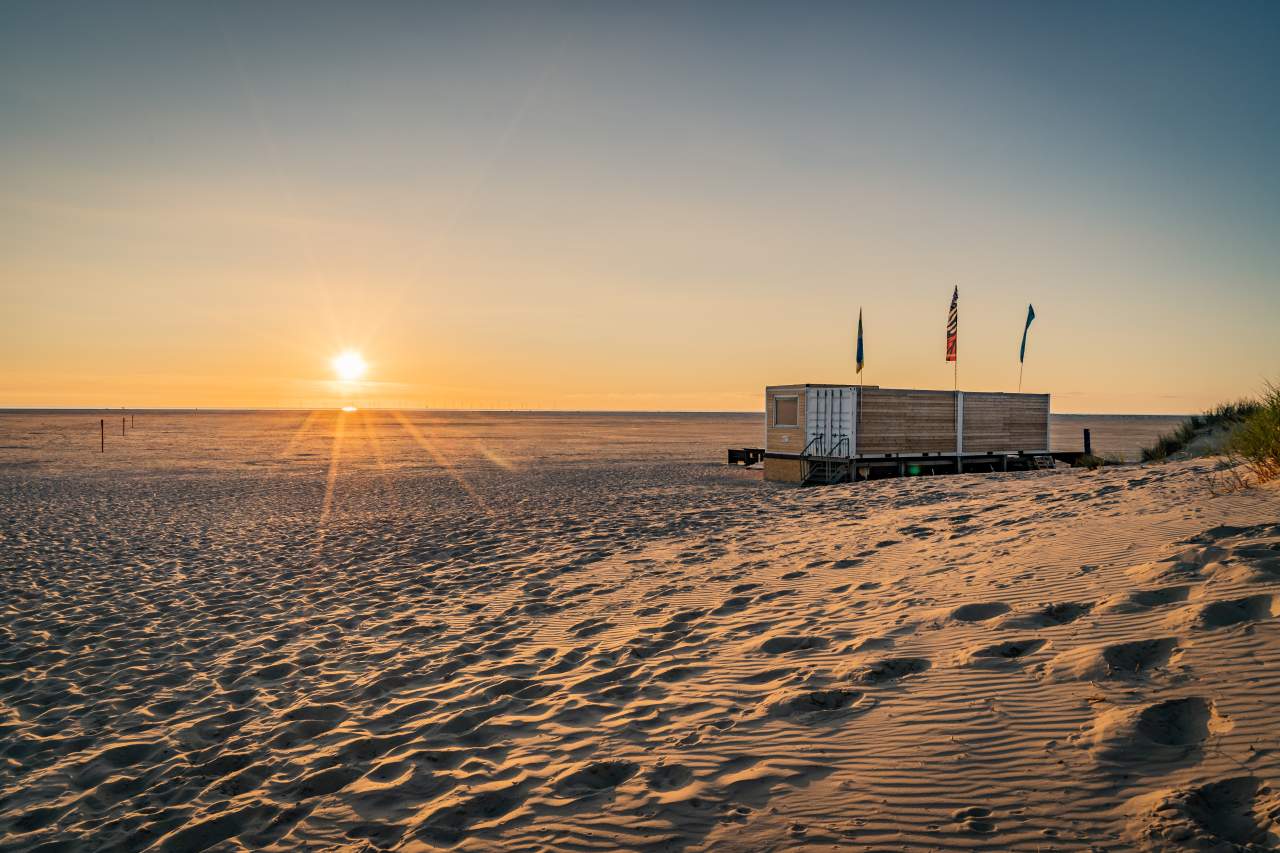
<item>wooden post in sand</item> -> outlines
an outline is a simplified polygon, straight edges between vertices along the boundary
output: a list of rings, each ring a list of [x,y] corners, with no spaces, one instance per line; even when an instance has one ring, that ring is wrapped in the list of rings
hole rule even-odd
[[[100,419],[100,452],[105,452],[105,419]]]
[[[1090,429],[1086,428],[1083,431],[1083,435],[1084,455],[1092,455],[1091,440],[1091,433]]]
[[[128,417],[130,417],[130,425],[129,423],[130,428],[134,428],[135,424],[134,421],[134,417],[136,417],[132,414]]]
[[[121,424],[121,433],[123,437],[125,435],[126,423],[126,419],[122,415]]]

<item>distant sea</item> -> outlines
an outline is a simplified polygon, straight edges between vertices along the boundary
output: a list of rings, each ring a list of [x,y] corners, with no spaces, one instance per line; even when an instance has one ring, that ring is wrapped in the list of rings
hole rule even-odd
[[[344,471],[370,466],[385,470],[391,468],[493,469],[494,474],[550,466],[616,465],[665,462],[721,463],[728,447],[762,446],[765,417],[760,413],[624,413],[412,411],[240,411],[0,410],[0,468],[25,471],[204,470],[227,467],[303,471],[331,464],[336,454]],[[1082,430],[1091,429],[1094,452],[1136,458],[1140,448],[1179,424],[1181,416],[1143,415],[1053,415],[1050,423],[1053,450],[1078,450],[1083,448]]]

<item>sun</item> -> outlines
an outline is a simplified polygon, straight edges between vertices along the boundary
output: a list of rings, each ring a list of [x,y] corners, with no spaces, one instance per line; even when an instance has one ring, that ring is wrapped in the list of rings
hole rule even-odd
[[[354,350],[346,350],[334,357],[331,364],[339,380],[351,382],[359,380],[363,377],[367,369],[367,365],[361,354]]]

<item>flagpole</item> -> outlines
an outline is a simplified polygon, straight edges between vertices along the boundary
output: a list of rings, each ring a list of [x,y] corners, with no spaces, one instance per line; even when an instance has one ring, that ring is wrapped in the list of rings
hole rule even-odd
[[[1022,382],[1023,378],[1023,371],[1024,363],[1020,360],[1020,367],[1018,385],[1018,393],[1021,393]]]

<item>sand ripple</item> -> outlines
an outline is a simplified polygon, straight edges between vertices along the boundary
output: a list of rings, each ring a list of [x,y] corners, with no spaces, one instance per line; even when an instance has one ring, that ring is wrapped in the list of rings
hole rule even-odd
[[[584,462],[475,467],[459,477],[406,465],[383,470],[351,450],[326,505],[326,468],[237,467],[82,474],[7,470],[0,474],[0,760],[0,848],[8,850],[857,849],[1274,849],[1280,757],[1275,708],[1280,695],[1280,493],[1269,489],[1212,499],[1203,488],[1203,464],[906,480],[806,490],[773,487],[717,466],[630,458],[606,467]]]

